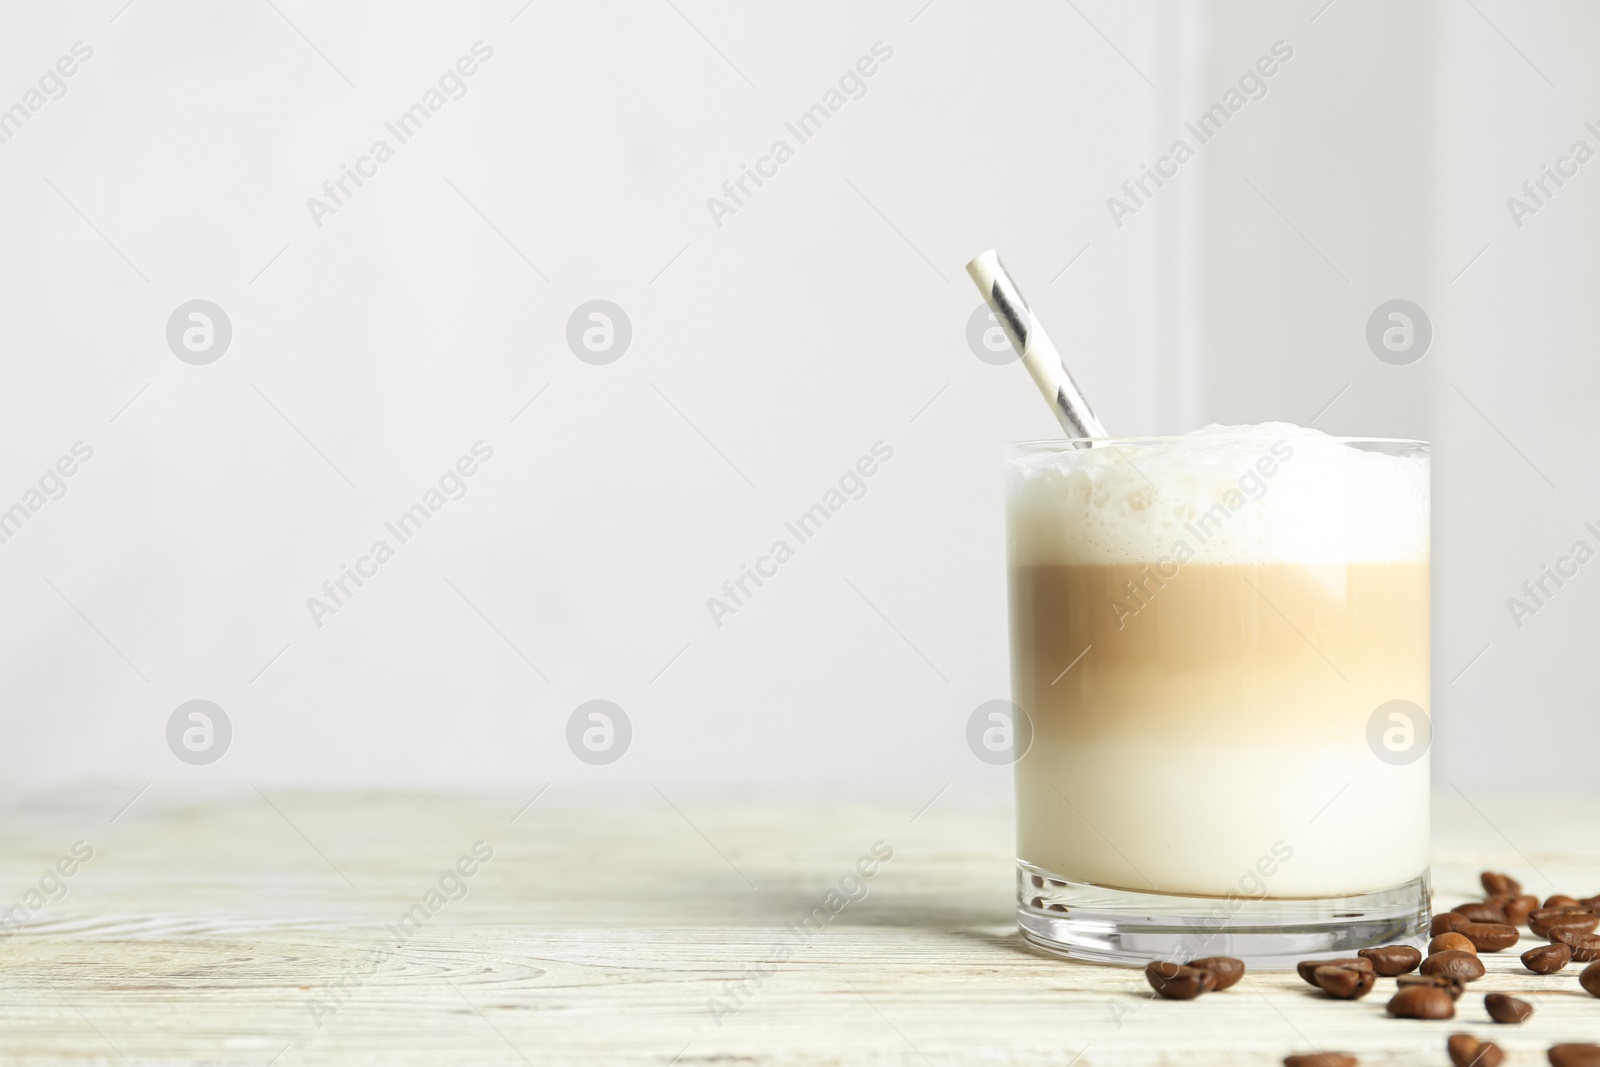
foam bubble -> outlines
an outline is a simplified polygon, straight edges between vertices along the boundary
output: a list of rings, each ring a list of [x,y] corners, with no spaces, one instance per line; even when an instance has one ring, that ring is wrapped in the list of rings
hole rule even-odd
[[[1226,563],[1290,562],[1320,564],[1427,560],[1429,556],[1429,470],[1425,446],[1360,444],[1288,423],[1269,423],[1247,426],[1212,425],[1181,437],[1116,442],[1116,446],[1077,450],[1056,442],[1015,446],[1008,457],[1009,537],[1012,565],[1051,563],[1143,563],[1169,559],[1183,543],[1193,552],[1193,562]]]

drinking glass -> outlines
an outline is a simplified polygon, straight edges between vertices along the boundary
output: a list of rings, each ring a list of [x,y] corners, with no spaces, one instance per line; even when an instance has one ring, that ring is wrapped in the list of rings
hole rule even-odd
[[[1073,957],[1125,963],[1230,955],[1257,967],[1284,967],[1309,956],[1426,939],[1429,901],[1429,446],[1417,441],[1336,438],[1292,428],[1189,437],[1035,442],[1012,445],[1006,459],[1009,602],[1016,754],[1018,923],[1027,941],[1044,950]]]

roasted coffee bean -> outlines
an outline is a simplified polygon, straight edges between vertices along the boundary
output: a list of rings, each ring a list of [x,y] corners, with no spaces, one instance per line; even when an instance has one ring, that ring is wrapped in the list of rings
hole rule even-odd
[[[1565,912],[1545,923],[1553,930],[1563,928],[1588,933],[1595,932],[1600,926],[1600,909],[1586,907],[1572,912]]]
[[[1454,1067],[1499,1067],[1503,1062],[1504,1052],[1491,1042],[1482,1042],[1470,1034],[1461,1033],[1450,1036],[1447,1040],[1447,1052]]]
[[[1212,972],[1181,965],[1167,961],[1157,961],[1149,963],[1145,970],[1147,981],[1158,994],[1167,999],[1178,1000],[1191,1000],[1215,988],[1216,976]]]
[[[1191,960],[1189,964],[1191,968],[1209,971],[1215,976],[1215,990],[1220,991],[1235,985],[1245,974],[1245,964],[1237,958],[1217,956]]]
[[[1588,1044],[1561,1044],[1552,1047],[1546,1052],[1551,1067],[1600,1067],[1600,1045]]]
[[[1457,929],[1456,931],[1443,933],[1431,939],[1428,948],[1428,955],[1451,950],[1470,952],[1476,954],[1477,948],[1473,941]],[[1466,922],[1463,926],[1475,925]]]
[[[1286,1056],[1283,1062],[1286,1067],[1358,1067],[1358,1060],[1354,1056],[1341,1052],[1319,1052],[1308,1054],[1298,1054]]]
[[[1546,908],[1571,907],[1581,905],[1579,900],[1564,894],[1556,894],[1547,898],[1541,907]]]
[[[1516,944],[1520,936],[1516,928],[1508,924],[1478,923],[1470,923],[1454,931],[1457,935],[1465,937],[1478,952],[1497,952]]]
[[[1447,993],[1452,1000],[1458,1000],[1464,991],[1465,986],[1462,980],[1443,975],[1408,974],[1397,977],[1397,986],[1402,989],[1413,987],[1438,988]]]
[[[1529,914],[1540,907],[1538,898],[1530,894],[1514,895],[1510,893],[1489,897],[1485,902],[1501,910],[1509,924],[1516,926],[1524,925]]]
[[[1540,906],[1538,898],[1530,894],[1522,894],[1513,897],[1501,906],[1510,924],[1517,926],[1526,925],[1529,915]]]
[[[1317,985],[1330,996],[1340,999],[1358,999],[1371,991],[1376,979],[1375,973],[1370,969],[1342,966],[1324,966],[1316,968],[1314,975]]]
[[[1584,970],[1580,973],[1579,982],[1583,989],[1595,997],[1600,997],[1600,962],[1595,962],[1587,965]]]
[[[1453,931],[1457,926],[1472,921],[1455,910],[1434,915],[1431,921],[1430,930],[1430,936],[1436,936],[1442,933]]]
[[[1498,1046],[1491,1042],[1482,1042],[1478,1047],[1475,1057],[1467,1062],[1467,1067],[1499,1067],[1504,1061],[1504,1052]]]
[[[1527,1001],[1502,993],[1490,993],[1485,995],[1484,1002],[1486,1012],[1494,1022],[1506,1024],[1519,1024],[1527,1021],[1534,1013],[1534,1006]]]
[[[1551,930],[1549,937],[1552,943],[1551,947],[1562,946],[1570,948],[1570,960],[1586,963],[1600,960],[1600,934],[1586,933],[1559,927]]]
[[[1503,911],[1494,905],[1484,902],[1478,902],[1459,905],[1452,909],[1457,913],[1467,917],[1471,922],[1480,923],[1496,923],[1503,924],[1507,921]]]
[[[1514,895],[1521,893],[1522,887],[1519,882],[1507,874],[1489,871],[1485,871],[1480,874],[1480,882],[1488,896],[1507,894]]]
[[[1542,908],[1531,913],[1528,921],[1529,929],[1537,936],[1549,938],[1551,930],[1558,928],[1565,928],[1584,933],[1593,932],[1600,923],[1600,911],[1584,907],[1572,907]]]
[[[1528,970],[1541,974],[1555,973],[1565,967],[1573,958],[1571,947],[1563,943],[1554,943],[1532,949],[1522,954],[1521,961]]]
[[[1420,965],[1420,973],[1429,975],[1440,974],[1467,982],[1475,980],[1485,975],[1485,967],[1475,954],[1454,950],[1447,950],[1442,952],[1433,954],[1424,959]]]
[[[1372,969],[1371,961],[1359,958],[1319,959],[1305,960],[1298,963],[1296,969],[1300,977],[1310,985],[1317,986],[1314,975],[1315,969],[1325,966],[1346,966]]]
[[[1600,909],[1600,894],[1580,899],[1579,904],[1591,908]]]
[[[1388,1003],[1387,1011],[1396,1017],[1423,1019],[1448,1019],[1454,1016],[1454,1001],[1443,989],[1417,985],[1412,985],[1400,989]]]
[[[1370,961],[1376,974],[1383,977],[1393,977],[1416,970],[1424,954],[1417,948],[1407,945],[1390,945],[1380,947],[1363,949],[1358,952],[1359,956]]]
[[[1485,1008],[1490,1017],[1497,1023],[1523,1023],[1534,1014],[1533,1006],[1526,1001],[1500,993],[1490,993],[1485,996]]]

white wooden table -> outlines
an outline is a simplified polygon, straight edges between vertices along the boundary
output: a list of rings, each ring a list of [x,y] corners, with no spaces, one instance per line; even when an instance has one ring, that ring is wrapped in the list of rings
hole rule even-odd
[[[1452,1023],[1389,1020],[1382,995],[1351,1003],[1325,1001],[1291,974],[1253,974],[1235,989],[1185,1004],[1149,1000],[1139,972],[1042,958],[1023,948],[1011,920],[1010,812],[939,801],[914,821],[915,808],[701,805],[656,794],[603,808],[579,803],[556,786],[518,816],[529,797],[254,794],[203,801],[154,787],[111,823],[132,791],[9,803],[0,822],[0,909],[27,900],[49,868],[81,839],[95,850],[19,933],[0,943],[0,1063],[251,1064],[440,1063],[775,1064],[1269,1064],[1314,1046],[1355,1051],[1364,1064],[1445,1064],[1444,1037],[1457,1029],[1488,1030],[1483,991],[1526,991],[1538,1012],[1527,1026],[1492,1028],[1511,1065],[1544,1063],[1543,1048],[1558,1040],[1600,1040],[1600,1001],[1580,993],[1573,968],[1557,976],[1526,975],[1511,952],[1489,959],[1490,973],[1463,998]],[[1484,865],[1519,874],[1532,892],[1600,892],[1600,799],[1536,801],[1448,790],[1437,798],[1435,876],[1440,904],[1468,898]],[[878,840],[894,849],[858,899],[785,959],[773,947]],[[425,912],[441,873],[481,839],[494,854],[460,882],[467,895]],[[426,915],[403,944],[384,928],[420,903]],[[348,993],[335,1012],[331,986],[344,974]]]

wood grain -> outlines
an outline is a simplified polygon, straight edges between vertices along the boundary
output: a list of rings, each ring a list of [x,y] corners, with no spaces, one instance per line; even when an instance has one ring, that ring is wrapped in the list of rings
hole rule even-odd
[[[0,908],[19,901],[79,839],[96,850],[55,900],[0,946],[0,1060],[7,1064],[747,1064],[1277,1064],[1287,1052],[1333,1047],[1358,1053],[1363,1064],[1445,1063],[1444,1038],[1455,1030],[1489,1030],[1482,993],[1516,990],[1537,1006],[1528,1025],[1493,1029],[1515,1064],[1543,1062],[1543,1048],[1559,1040],[1600,1040],[1600,1002],[1578,989],[1575,967],[1551,977],[1524,973],[1513,950],[1493,957],[1452,1023],[1388,1020],[1380,995],[1349,1004],[1322,999],[1291,974],[1251,974],[1235,989],[1190,1003],[1152,1002],[1137,971],[1041,958],[1022,946],[1011,919],[1010,812],[941,801],[912,821],[917,805],[836,807],[669,801],[602,806],[563,800],[559,787],[512,821],[527,797],[257,794],[200,800],[156,788],[110,823],[127,794],[14,801],[0,822]],[[1436,799],[1435,882],[1441,904],[1475,896],[1478,869],[1509,869],[1534,892],[1600,892],[1600,801],[1468,796],[1450,788]],[[878,841],[893,849],[859,898],[806,939],[790,931]],[[479,840],[494,853],[461,883],[466,894],[426,912],[427,892]],[[386,928],[422,902],[426,917],[402,943]]]

